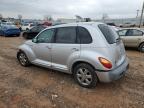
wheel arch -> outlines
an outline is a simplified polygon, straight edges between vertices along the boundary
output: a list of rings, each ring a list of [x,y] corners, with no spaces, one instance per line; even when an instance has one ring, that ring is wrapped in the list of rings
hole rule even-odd
[[[79,64],[84,63],[89,65],[94,69],[96,68],[90,63],[89,62],[80,60],[81,61],[77,61],[72,64],[71,69],[71,73],[73,74],[74,67]]]
[[[30,62],[34,60],[35,60],[36,57],[32,49],[28,46],[24,44],[25,45],[20,46],[19,49],[18,53],[17,53],[18,55],[20,51],[21,53],[21,51],[25,53],[30,61]]]
[[[138,50],[140,50],[140,47],[143,43],[144,45],[144,41],[142,41],[138,46]]]

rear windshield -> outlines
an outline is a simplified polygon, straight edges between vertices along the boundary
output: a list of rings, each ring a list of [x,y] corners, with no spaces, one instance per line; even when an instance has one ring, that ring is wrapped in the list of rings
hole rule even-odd
[[[119,40],[119,37],[115,30],[114,30],[110,27],[109,26],[104,24],[102,24],[98,25],[99,28],[105,37],[108,43],[111,44],[118,42],[117,41],[118,38]]]

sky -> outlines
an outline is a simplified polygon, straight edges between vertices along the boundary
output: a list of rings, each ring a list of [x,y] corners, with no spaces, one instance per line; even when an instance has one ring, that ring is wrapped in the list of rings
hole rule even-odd
[[[136,17],[136,14],[138,9],[141,10],[142,6],[143,0],[0,0],[0,14],[2,14],[4,18],[5,17],[12,17],[17,18],[19,13],[20,14],[21,14],[24,19],[43,19],[45,15],[46,16],[51,16],[55,19],[60,18],[74,18],[76,14],[82,17],[85,17],[97,19],[103,18],[102,17],[103,14],[107,14],[109,18],[129,18]]]

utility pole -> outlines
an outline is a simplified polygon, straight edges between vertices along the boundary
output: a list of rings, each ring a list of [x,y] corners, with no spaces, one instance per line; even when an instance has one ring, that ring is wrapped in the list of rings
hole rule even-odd
[[[139,15],[139,11],[141,10],[137,10],[137,13],[136,17],[137,19]]]
[[[144,6],[144,0],[143,2],[142,10],[141,14],[140,23],[139,27],[141,27],[142,22],[143,18]]]

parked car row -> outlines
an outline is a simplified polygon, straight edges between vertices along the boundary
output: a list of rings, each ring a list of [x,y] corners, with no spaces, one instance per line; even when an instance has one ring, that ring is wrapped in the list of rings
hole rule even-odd
[[[13,24],[15,23],[9,22],[0,22],[0,35],[3,36],[20,36],[21,30],[23,30],[23,37],[27,39],[31,39],[35,37],[39,32],[47,27],[48,26],[40,25],[35,26],[34,24],[30,23],[29,24],[27,23],[21,26],[19,25],[20,26]]]
[[[32,39],[41,31],[48,27],[50,27],[45,24],[40,24],[38,25],[33,27],[28,30],[24,31],[23,33],[23,37],[26,39]],[[51,26],[54,26],[63,24],[65,23],[55,23]]]

